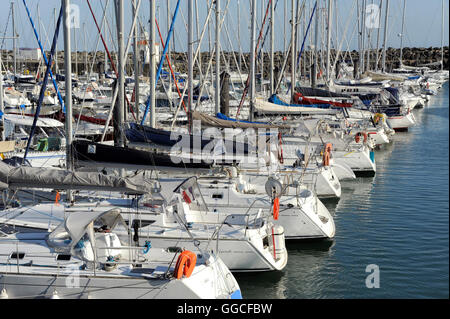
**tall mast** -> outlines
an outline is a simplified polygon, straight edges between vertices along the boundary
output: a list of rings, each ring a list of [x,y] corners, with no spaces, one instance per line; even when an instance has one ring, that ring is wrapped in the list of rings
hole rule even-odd
[[[193,41],[193,0],[188,0],[188,115],[189,131],[192,132],[192,117],[193,95],[193,88],[194,90],[193,81],[193,66],[194,62]],[[220,88],[216,88],[216,91],[220,90]]]
[[[124,143],[123,126],[125,119],[124,111],[125,107],[125,83],[124,60],[124,38],[123,34],[124,26],[124,13],[123,0],[116,0],[116,7],[117,11],[116,15],[117,19],[118,30],[117,34],[118,38],[118,86],[118,104],[116,105],[114,110],[117,123],[114,128],[118,130],[115,134],[115,146],[124,147]]]
[[[274,11],[274,1],[272,0],[270,8],[271,12],[270,27],[270,95],[272,95],[275,93],[274,90],[275,81],[274,76],[274,66],[275,68],[274,61],[274,18],[275,20]]]
[[[86,37],[87,39],[86,28],[85,24],[83,21],[83,25],[84,41],[85,59],[85,73],[87,77],[89,75],[88,58],[88,51]],[[88,80],[89,82],[89,79]]]
[[[150,47],[150,104],[150,126],[154,129],[156,126],[156,66],[156,57],[155,53],[156,33],[155,21],[156,17],[156,0],[150,0],[150,39],[149,43]]]
[[[170,27],[172,18],[170,8],[171,8],[170,4],[170,0],[168,0],[166,1],[167,5],[167,33],[169,34]],[[171,59],[171,45],[170,40],[167,44],[166,42],[167,49],[167,53],[169,61],[173,61]],[[168,92],[171,94],[172,92],[172,78],[171,76],[167,77],[169,78]],[[171,101],[171,95],[169,97],[169,101]],[[172,107],[172,102],[170,102],[170,106]]]
[[[199,76],[199,83],[203,83],[202,64],[202,60],[201,43],[199,42],[198,46],[200,47],[198,51],[198,57],[196,60],[198,65],[199,71],[200,69]],[[195,0],[195,10],[196,30],[196,39],[198,39],[200,38],[199,33],[199,15],[198,2],[199,1]]]
[[[220,72],[220,29],[219,31],[220,23],[220,0],[215,0],[215,16],[216,20],[215,25],[215,53],[216,57],[215,58],[216,62],[215,67],[215,81],[216,85],[215,94],[215,114],[220,113],[220,95],[221,91]]]
[[[387,36],[388,24],[389,6],[389,0],[386,0],[385,16],[384,31],[383,47],[382,56],[382,72],[386,72],[386,52]]]
[[[17,55],[16,40],[17,34],[15,26],[15,13],[14,2],[11,2],[12,21],[12,25],[13,41],[13,57],[14,77],[17,73]]]
[[[376,59],[375,68],[375,72],[378,71],[379,59],[379,49],[380,31],[380,25],[378,25],[377,32],[376,52]],[[380,9],[381,9],[383,4],[383,0],[380,0]]]
[[[241,70],[242,66],[242,48],[241,43],[242,45],[241,38],[241,24],[240,5],[240,0],[237,0],[237,6],[238,24],[238,31],[237,29],[238,35],[239,53],[239,67]]]
[[[330,63],[331,43],[331,35],[332,15],[332,0],[328,0],[328,12],[327,31],[327,48],[326,67],[326,74],[327,84],[329,84],[331,78],[330,73]]]
[[[442,0],[442,21],[441,38],[441,71],[443,71],[444,67],[444,46],[443,48],[444,42],[444,24],[445,20],[444,13],[444,0]]]
[[[65,102],[64,100],[65,108],[65,120],[66,142],[66,167],[69,171],[73,170],[72,149],[72,75],[71,42],[71,38],[70,29],[71,25],[70,16],[70,0],[62,0],[64,8],[64,21],[63,25],[64,35],[64,44],[65,78]],[[72,193],[70,190],[67,193],[67,199],[70,203],[73,200]]]
[[[55,75],[58,71],[58,55],[57,44],[55,47],[55,55],[54,59],[55,63]],[[56,13],[56,8],[53,9],[54,23],[54,28],[56,29],[57,20]]]
[[[0,139],[1,137],[1,141],[3,141],[5,140],[4,129],[4,100],[3,93],[4,95],[3,88],[3,83],[2,64],[2,55],[0,52],[0,111],[2,116],[1,117],[1,125],[2,129]]]
[[[287,32],[286,23],[284,23],[284,29],[283,46],[283,50],[285,53],[287,49],[286,44],[286,40]],[[284,1],[284,21],[287,21],[287,1]]]
[[[108,69],[108,60],[106,47],[105,45],[104,52],[104,61],[105,75]],[[104,25],[105,43],[108,44],[108,30],[106,24]],[[107,10],[107,8],[104,9]]]
[[[249,121],[253,121],[254,106],[256,95],[255,77],[256,69],[255,61],[256,55],[256,0],[252,0],[252,4],[251,13],[252,14],[251,21],[251,39],[250,56],[251,54],[250,61],[251,87],[250,94],[250,108]]]
[[[296,17],[295,0],[291,0],[291,5],[292,9],[291,14],[291,95],[292,97],[295,90],[296,76],[296,66],[295,68],[296,59],[295,54],[296,50],[295,46],[296,40],[295,35],[296,21]]]
[[[365,44],[366,28],[365,24],[366,16],[366,0],[363,0],[363,4],[361,10],[361,43],[360,62],[360,74],[364,73],[365,71]]]
[[[315,13],[315,34],[313,50],[314,52],[313,56],[312,77],[311,76],[312,84],[312,88],[316,88],[317,73],[318,59],[318,52],[319,32],[319,21],[320,13],[319,5],[317,5],[317,10]]]
[[[77,77],[78,75],[78,50],[77,43],[76,32],[76,28],[74,28],[73,32],[74,36],[75,52],[75,73]]]
[[[404,28],[405,18],[406,4],[406,0],[404,0],[403,13],[402,20],[402,24],[400,38],[400,66],[404,65],[403,64],[402,60],[403,56],[403,46]]]
[[[140,92],[139,85],[140,65],[138,47],[138,24],[136,23],[134,28],[133,47],[133,55],[134,71],[135,89],[134,87],[135,104],[135,108],[136,118],[138,122],[139,120],[139,100]],[[136,0],[132,0],[132,8],[133,16],[135,17],[138,15],[136,5]]]
[[[260,88],[261,92],[263,89],[264,71],[264,45],[263,41],[261,45],[261,51],[260,49],[261,55],[260,67],[261,73],[261,79],[260,77],[261,84]],[[263,27],[263,23],[265,12],[264,13],[265,5],[265,0],[260,0],[261,2],[261,28]]]

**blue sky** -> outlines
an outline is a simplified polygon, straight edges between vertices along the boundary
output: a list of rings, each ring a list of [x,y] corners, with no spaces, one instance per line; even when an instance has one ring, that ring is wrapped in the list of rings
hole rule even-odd
[[[407,0],[404,39],[404,47],[420,47],[441,46],[441,0]],[[240,30],[242,51],[249,51],[250,0],[230,0],[226,21],[228,36],[224,30],[220,38],[224,50],[234,49],[238,51],[238,12],[240,12],[241,22]],[[337,7],[333,19],[333,41],[335,45],[342,40],[342,49],[357,49],[356,26],[356,10],[351,9],[356,6],[356,0],[333,0]],[[26,0],[36,24],[38,24],[38,14],[37,5],[39,5],[42,38],[49,37],[44,48],[49,49],[54,27],[54,20],[53,11],[59,12],[61,0]],[[88,50],[94,50],[97,39],[97,32],[88,8],[86,0],[72,0],[71,3],[78,5],[80,9],[80,29],[76,30],[78,51],[83,51],[85,47],[84,40],[85,33]],[[285,45],[289,45],[290,37],[290,14],[291,0],[278,0],[275,20],[276,26],[276,50],[283,50]],[[19,47],[37,47],[33,32],[24,7],[23,0],[14,0],[16,9],[16,27],[20,35]],[[390,0],[388,47],[399,47],[403,6],[403,0]],[[177,51],[185,50],[187,45],[187,33],[185,27],[187,20],[187,6],[188,0],[181,0],[181,11],[175,27],[175,47]],[[0,12],[0,37],[4,33],[7,26],[7,36],[11,36],[11,21],[7,24],[8,17],[11,0],[2,0],[3,8]],[[155,0],[158,8],[158,15],[163,37],[167,34],[167,0]],[[197,0],[198,4],[199,26],[199,34],[206,18],[208,0]],[[149,0],[142,0],[141,8],[139,14],[142,23],[148,30]],[[124,0],[126,21],[125,28],[127,34],[132,22],[131,9],[131,0]],[[102,17],[102,8],[108,0],[90,0],[98,20]],[[445,0],[445,20],[444,45],[448,45],[449,41],[448,26],[448,15],[449,1]],[[108,18],[111,31],[114,33],[113,0],[109,0]],[[257,0],[258,21],[260,25],[263,5],[266,6],[268,0]],[[299,0],[300,5],[304,1],[308,15],[315,0]],[[208,50],[208,32],[201,45],[203,50]],[[376,44],[377,30],[372,28],[372,45]],[[3,47],[12,48],[12,40],[6,40]],[[366,0],[367,4],[379,4],[381,0]],[[62,32],[61,32],[58,48],[63,49]],[[319,7],[324,8],[327,0],[319,0]],[[170,5],[173,11],[177,1],[170,0]],[[221,0],[224,11],[228,0]],[[383,7],[381,22],[384,23],[384,9]],[[285,5],[287,10],[287,18],[285,19]],[[214,30],[212,30],[212,41],[214,41]],[[380,39],[382,39],[383,29],[381,29]],[[339,37],[336,41],[336,30]],[[76,48],[73,42],[72,49]],[[336,15],[338,23],[336,28]],[[347,32],[344,32],[347,24]],[[304,34],[301,27],[300,32]]]

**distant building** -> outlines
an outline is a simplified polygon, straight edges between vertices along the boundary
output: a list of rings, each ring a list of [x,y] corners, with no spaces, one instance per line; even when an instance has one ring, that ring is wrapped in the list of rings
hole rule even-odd
[[[42,59],[42,54],[39,48],[21,48],[19,49],[18,58],[19,60],[36,61],[40,61],[41,57]]]
[[[149,64],[150,62],[150,50],[148,44],[148,40],[140,40],[142,41],[138,41],[138,49],[140,60],[144,62],[144,64]],[[156,64],[158,64],[160,59],[160,45],[159,43],[155,43]],[[148,33],[149,32],[145,32],[145,39],[149,39]]]

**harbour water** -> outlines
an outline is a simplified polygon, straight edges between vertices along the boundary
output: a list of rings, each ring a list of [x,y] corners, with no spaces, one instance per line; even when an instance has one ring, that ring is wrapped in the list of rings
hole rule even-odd
[[[342,182],[343,190],[342,197],[338,203],[327,203],[328,209],[334,214],[337,232],[333,242],[328,242],[288,245],[289,260],[286,268],[282,272],[236,275],[245,298],[289,298],[449,298],[449,86],[448,81],[437,96],[433,96],[425,108],[413,110],[418,124],[408,132],[396,134],[393,142],[375,153],[377,172],[375,178],[361,178],[351,182]],[[370,265],[376,265],[379,270],[379,288],[366,288],[366,278],[375,272],[365,268]]]

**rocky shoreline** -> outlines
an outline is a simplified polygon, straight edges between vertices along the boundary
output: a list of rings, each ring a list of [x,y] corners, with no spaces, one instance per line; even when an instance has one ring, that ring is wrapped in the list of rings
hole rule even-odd
[[[441,47],[419,48],[403,48],[403,64],[411,66],[416,66],[438,62],[441,60]],[[176,72],[187,73],[187,54],[183,53],[171,52],[171,58],[172,66]],[[105,53],[101,51],[87,53],[88,68],[89,70],[95,57],[95,62],[93,68],[93,72],[103,72],[104,68],[104,57]],[[86,56],[86,52],[78,52],[78,54],[72,53],[72,68],[74,73],[83,74],[86,68],[85,64]],[[400,49],[388,48],[387,53],[386,63],[388,71],[399,66]],[[23,71],[28,69],[31,73],[35,73],[39,65],[39,61],[22,61],[18,59],[18,69]],[[235,61],[239,61],[239,52],[223,52],[232,72],[237,71],[237,69]],[[12,50],[5,50],[1,51],[3,64],[10,70],[13,70],[13,57]],[[359,60],[359,52],[355,51],[345,52],[341,53],[340,58],[344,57],[347,62]],[[302,60],[301,70],[309,73],[310,59],[310,52],[306,51]],[[205,74],[207,69],[210,53],[202,51],[201,56],[202,73]],[[275,52],[275,69],[282,69],[284,56],[283,52]],[[247,67],[249,65],[250,53],[245,53],[242,58],[241,65],[241,72],[248,72]],[[264,76],[269,77],[270,60],[269,53],[264,53]],[[449,48],[447,45],[444,49],[444,69],[449,70]],[[130,52],[126,67],[128,75],[133,73],[133,56]],[[64,68],[64,51],[58,51],[57,61],[60,69]],[[375,49],[370,51],[370,68],[374,69],[375,65],[376,53]],[[145,65],[141,73],[148,74],[148,65]],[[197,64],[194,69],[195,76],[199,75]],[[336,55],[333,49],[331,55],[332,59]],[[381,49],[379,52],[380,67],[381,63]],[[226,67],[222,59],[222,70]],[[290,72],[290,67],[288,62],[287,68],[287,72]],[[116,56],[113,52],[113,58],[116,64]],[[434,69],[439,69],[441,66],[433,66]]]

